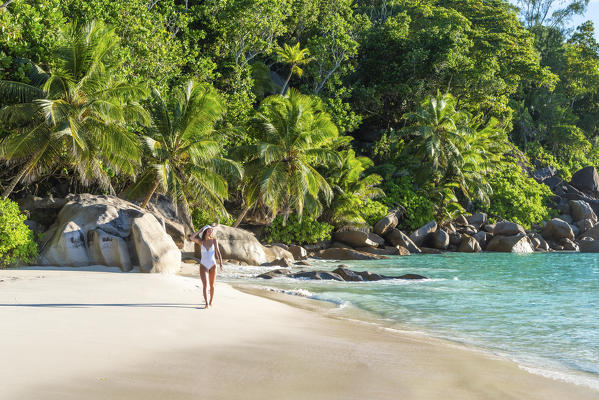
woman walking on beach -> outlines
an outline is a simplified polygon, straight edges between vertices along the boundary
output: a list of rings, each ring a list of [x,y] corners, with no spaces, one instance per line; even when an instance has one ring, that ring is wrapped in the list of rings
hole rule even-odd
[[[213,237],[213,226],[207,225],[190,236],[190,240],[200,245],[201,250],[200,269],[200,273],[203,286],[203,294],[206,306],[204,308],[209,308],[212,304],[214,293],[214,285],[216,274],[216,268],[217,258],[222,272],[222,257],[219,249],[217,240]],[[207,291],[207,281],[209,281],[210,287],[210,299],[208,302]]]

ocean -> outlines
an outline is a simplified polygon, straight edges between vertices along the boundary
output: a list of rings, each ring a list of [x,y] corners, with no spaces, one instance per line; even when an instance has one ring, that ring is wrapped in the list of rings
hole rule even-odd
[[[445,339],[511,359],[530,372],[599,389],[599,254],[565,253],[539,253],[522,255],[506,253],[447,253],[440,255],[413,255],[373,261],[311,261],[313,265],[304,269],[332,270],[342,263],[355,270],[366,270],[388,275],[414,273],[428,276],[428,280],[412,281],[345,282],[302,280],[290,278],[259,279],[255,276],[277,267],[242,267],[228,266],[218,279],[233,284],[242,285],[306,297],[335,304],[337,309],[346,311],[345,315],[368,315],[369,321],[394,329],[419,333]],[[359,313],[346,312],[352,309],[364,311]]]

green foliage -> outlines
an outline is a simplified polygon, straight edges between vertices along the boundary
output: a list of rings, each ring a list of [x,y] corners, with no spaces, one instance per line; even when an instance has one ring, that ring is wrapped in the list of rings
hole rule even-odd
[[[493,192],[491,199],[490,206],[483,209],[491,215],[495,217],[501,217],[528,227],[533,223],[540,223],[541,221],[549,219],[556,215],[556,211],[549,207],[550,200],[553,195],[546,185],[538,183],[524,172],[519,165],[514,163],[504,165],[493,174],[489,179]]]
[[[301,220],[296,214],[290,216],[286,221],[282,216],[275,218],[270,227],[268,227],[265,233],[265,240],[269,243],[278,242],[288,244],[312,244],[324,240],[330,239],[333,226],[324,222],[319,222],[312,217],[303,216]]]
[[[286,96],[271,96],[264,100],[252,123],[249,135],[256,142],[240,149],[247,162],[246,201],[250,206],[261,203],[269,207],[275,216],[281,208],[286,215],[295,210],[301,216],[306,206],[311,214],[316,215],[322,211],[321,195],[326,205],[332,200],[333,192],[327,181],[315,168],[322,166],[331,166],[340,162],[339,154],[331,149],[338,136],[338,131],[323,108],[322,104],[317,98],[304,95],[291,88]]]
[[[18,262],[26,263],[36,259],[38,252],[37,245],[33,239],[33,232],[23,223],[26,219],[25,215],[21,213],[17,204],[9,199],[0,199],[0,267],[5,267]]]
[[[159,189],[170,194],[176,202],[182,201],[185,206],[198,204],[217,215],[226,215],[223,200],[228,194],[228,184],[227,177],[241,178],[241,167],[235,162],[221,156],[222,147],[218,141],[223,135],[213,129],[215,124],[221,117],[224,111],[223,101],[214,88],[191,80],[175,93],[170,103],[164,100],[160,93],[155,89],[152,94],[153,101],[150,111],[152,126],[146,130],[147,135],[143,137],[150,161],[138,182],[129,189],[128,195],[133,197],[144,190],[146,195],[142,207],[146,206],[154,192]]]
[[[365,224],[371,224],[366,216],[377,212],[375,204],[371,204],[369,200],[384,195],[383,191],[377,187],[381,182],[381,177],[376,174],[366,174],[365,170],[373,166],[373,162],[367,157],[356,157],[353,149],[340,151],[341,165],[328,169],[326,177],[335,194],[330,206],[327,220],[337,227],[348,226],[361,226]],[[374,208],[365,213],[363,207],[367,204]],[[386,206],[384,212],[386,215]]]
[[[217,223],[223,225],[231,226],[234,222],[234,218],[227,214],[221,214],[210,211],[203,208],[198,207],[193,209],[191,215],[193,224],[195,229],[199,229],[203,226],[207,225],[211,225]]]
[[[429,222],[435,218],[435,208],[433,202],[426,196],[417,193],[413,190],[413,186],[409,184],[409,178],[405,177],[397,183],[387,183],[382,186],[387,196],[382,199],[382,202],[391,208],[401,206],[405,208],[406,212],[405,217],[402,221],[400,227],[410,230],[416,229]]]
[[[362,217],[368,225],[373,226],[377,222],[383,218],[388,214],[389,210],[388,206],[376,200],[368,199],[359,205],[360,213]]]

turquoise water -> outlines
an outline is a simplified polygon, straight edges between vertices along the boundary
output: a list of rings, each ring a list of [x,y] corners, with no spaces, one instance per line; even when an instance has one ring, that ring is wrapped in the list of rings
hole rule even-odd
[[[266,280],[254,279],[255,275],[273,267],[228,267],[223,277],[226,281],[247,283],[334,302],[342,306],[350,304],[374,314],[382,323],[397,324],[432,335],[475,346],[512,359],[534,372],[599,388],[599,254],[557,253],[520,255],[491,253],[475,254],[448,253],[443,255],[418,255],[373,261],[343,262],[353,269],[371,271],[392,275],[416,273],[432,278],[424,281],[341,282],[300,280],[285,278]],[[318,261],[313,266],[320,269],[334,269],[340,262]]]

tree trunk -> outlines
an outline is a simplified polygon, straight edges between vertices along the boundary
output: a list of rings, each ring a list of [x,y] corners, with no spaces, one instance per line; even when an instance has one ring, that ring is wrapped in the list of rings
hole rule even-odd
[[[245,217],[251,206],[247,205],[246,206],[242,211],[235,222],[232,226],[232,227],[237,228],[243,220]]]
[[[0,7],[0,10],[6,9],[14,0],[9,0],[5,1]]]
[[[292,76],[293,72],[293,65],[288,76],[282,88],[281,95],[284,95],[287,88],[287,86]]]
[[[16,186],[21,180],[28,172],[32,168],[35,163],[37,158],[37,154],[32,157],[32,158],[18,173],[12,180],[9,185],[2,194],[3,198],[7,198],[12,192]]]
[[[146,208],[152,197],[154,193],[157,189],[160,183],[158,179],[155,179],[155,180],[152,187],[148,193],[147,194],[141,205],[141,208],[144,209]]]

